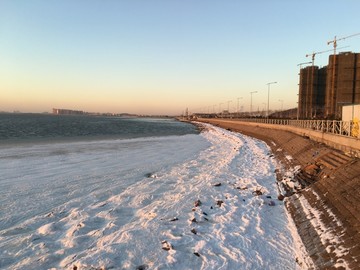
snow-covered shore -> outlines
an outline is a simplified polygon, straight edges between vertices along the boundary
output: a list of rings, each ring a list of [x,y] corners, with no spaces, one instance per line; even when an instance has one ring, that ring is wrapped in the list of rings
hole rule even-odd
[[[1,189],[14,192],[2,200],[0,226],[0,266],[5,269],[72,269],[76,267],[80,269],[202,269],[296,269],[307,268],[298,236],[282,202],[277,200],[278,191],[275,172],[276,164],[267,145],[259,140],[211,126],[206,124],[206,131],[200,134],[141,140],[118,141],[109,141],[67,144],[58,144],[54,146],[7,149],[2,155]],[[20,154],[26,151],[30,154],[21,160]],[[10,202],[12,196],[20,201]],[[13,206],[13,210],[6,210]]]

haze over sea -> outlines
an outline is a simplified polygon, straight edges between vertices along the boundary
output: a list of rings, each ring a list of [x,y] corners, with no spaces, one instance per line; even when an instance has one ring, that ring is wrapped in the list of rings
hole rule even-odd
[[[278,165],[270,153],[269,147],[261,141],[202,123],[205,129],[201,134],[195,126],[171,119],[62,116],[27,114],[2,114],[0,121],[0,269],[84,269],[300,269],[299,263],[306,264],[296,232],[282,202],[276,200],[277,192],[275,169]],[[254,195],[254,190],[261,190],[263,195]]]

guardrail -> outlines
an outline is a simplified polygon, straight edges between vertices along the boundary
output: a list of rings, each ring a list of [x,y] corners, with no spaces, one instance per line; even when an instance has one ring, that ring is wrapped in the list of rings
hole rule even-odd
[[[268,124],[281,125],[287,125],[305,129],[309,129],[321,132],[327,133],[331,133],[336,135],[349,137],[356,138],[360,139],[359,132],[359,121],[347,121],[325,120],[300,120],[278,119],[251,118],[241,118],[240,121],[252,122]]]

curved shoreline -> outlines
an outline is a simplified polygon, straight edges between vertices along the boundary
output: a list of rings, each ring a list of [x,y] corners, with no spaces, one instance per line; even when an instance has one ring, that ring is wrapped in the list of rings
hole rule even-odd
[[[284,168],[276,173],[280,182],[285,172],[297,166],[302,167],[296,176],[297,180],[303,183],[303,188],[285,199],[286,206],[295,224],[299,234],[309,256],[318,269],[357,269],[360,259],[360,213],[359,209],[360,201],[360,160],[353,157],[348,157],[339,151],[288,131],[277,130],[258,126],[248,126],[239,121],[212,119],[197,119],[197,121],[209,123],[232,131],[241,133],[261,140],[268,144],[274,154]]]

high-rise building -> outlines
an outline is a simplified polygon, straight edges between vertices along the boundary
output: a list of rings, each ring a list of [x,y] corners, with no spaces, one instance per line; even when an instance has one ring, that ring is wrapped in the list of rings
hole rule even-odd
[[[308,66],[300,70],[299,93],[299,105],[298,103],[299,117],[301,119],[305,119],[322,118],[324,114],[324,107],[326,83],[326,75],[327,71],[326,67],[320,68],[317,66]]]
[[[341,119],[342,106],[352,104],[360,103],[360,53],[345,52],[337,55],[329,55],[329,63],[327,69],[325,103],[325,117],[329,119]]]

